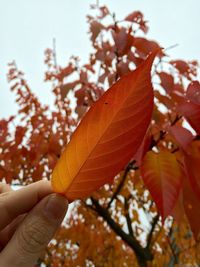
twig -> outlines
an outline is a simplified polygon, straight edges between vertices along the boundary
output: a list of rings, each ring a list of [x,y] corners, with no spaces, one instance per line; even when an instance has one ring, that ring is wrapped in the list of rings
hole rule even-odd
[[[57,71],[57,60],[56,47],[56,40],[57,39],[53,38],[53,52],[54,66]]]
[[[175,125],[177,121],[178,122],[182,117],[182,115],[177,115],[173,122],[171,122],[171,126]]]
[[[153,234],[158,221],[159,221],[159,217],[160,217],[158,213],[153,219],[150,232],[149,233],[147,239],[147,243],[146,247],[149,248],[151,244]]]
[[[161,130],[160,133],[160,135],[158,139],[156,140],[153,139],[153,136],[152,138],[149,149],[150,150],[155,146],[162,140],[163,140],[166,134],[166,131]]]
[[[125,204],[124,202],[125,214],[126,220],[129,232],[129,233],[132,237],[134,234],[133,232],[131,219],[129,213],[129,205],[128,200],[125,196],[124,198]]]
[[[121,191],[123,187],[126,180],[126,178],[128,174],[131,169],[135,170],[139,168],[135,166],[134,168],[133,163],[134,165],[135,161],[131,161],[133,162],[130,162],[127,166],[125,170],[122,178],[116,190],[110,200],[107,206],[107,209],[109,209],[113,201],[116,197]]]
[[[179,47],[179,44],[175,44],[173,45],[172,45],[164,49],[164,51],[170,50],[176,48],[178,45]]]

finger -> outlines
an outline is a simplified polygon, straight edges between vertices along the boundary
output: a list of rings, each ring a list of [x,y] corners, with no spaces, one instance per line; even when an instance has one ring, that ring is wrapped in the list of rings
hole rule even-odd
[[[0,230],[1,230],[7,225],[15,218],[19,215],[20,215],[29,211],[35,206],[35,204],[45,196],[53,192],[49,181],[44,181],[44,180],[32,184],[25,187],[16,191],[5,192],[5,193],[0,194],[0,214],[1,212],[0,221]]]
[[[25,217],[27,215],[25,214],[19,216],[15,219],[0,232],[0,252],[3,249],[12,237],[14,233]]]
[[[40,201],[26,217],[22,223],[16,231],[12,238],[4,250],[2,251],[0,259],[0,266],[8,267],[9,266],[18,267],[22,267],[33,266],[37,259],[41,253],[45,248],[54,235],[58,227],[62,221],[65,215],[67,208],[67,202],[66,198],[57,194],[51,194]],[[13,258],[15,260],[13,263]]]
[[[3,183],[4,182],[0,183],[0,194],[7,192],[12,191],[12,189],[9,184]]]

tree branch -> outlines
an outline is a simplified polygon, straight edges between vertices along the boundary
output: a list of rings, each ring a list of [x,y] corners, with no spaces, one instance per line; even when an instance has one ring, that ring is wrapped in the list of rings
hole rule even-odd
[[[107,209],[109,209],[113,201],[121,191],[123,187],[126,180],[126,178],[128,174],[131,169],[134,170],[138,169],[139,168],[135,166],[134,168],[133,163],[134,165],[135,161],[131,161],[133,162],[130,162],[127,166],[125,170],[122,178],[116,190],[113,194],[113,195],[110,200],[108,204]]]
[[[151,244],[152,239],[155,228],[160,216],[159,215],[158,213],[153,219],[150,232],[149,233],[147,239],[147,243],[146,247],[149,248]]]
[[[125,203],[124,205],[125,211],[125,215],[128,228],[129,232],[129,233],[132,237],[134,234],[133,232],[131,219],[129,213],[129,207],[128,200],[125,196],[124,198]]]
[[[149,149],[150,150],[155,146],[157,146],[160,141],[163,140],[166,134],[166,131],[161,130],[160,133],[160,134],[157,140],[156,140],[152,137],[150,138],[152,138]]]
[[[128,244],[135,252],[137,257],[146,261],[154,259],[153,258],[153,256],[148,248],[143,248],[134,236],[129,235],[123,231],[119,225],[112,219],[108,211],[99,204],[98,201],[92,198],[91,197],[92,202],[95,207],[96,211],[100,217],[101,216],[104,219],[115,233],[122,238],[122,240]]]

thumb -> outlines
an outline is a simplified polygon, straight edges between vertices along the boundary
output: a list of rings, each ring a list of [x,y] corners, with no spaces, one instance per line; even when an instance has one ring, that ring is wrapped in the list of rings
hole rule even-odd
[[[21,224],[6,247],[2,252],[0,256],[0,266],[8,267],[9,266],[18,267],[22,267],[33,266],[36,261],[49,242],[51,240],[64,217],[67,209],[67,201],[64,197],[57,194],[51,194],[44,198],[30,211]]]

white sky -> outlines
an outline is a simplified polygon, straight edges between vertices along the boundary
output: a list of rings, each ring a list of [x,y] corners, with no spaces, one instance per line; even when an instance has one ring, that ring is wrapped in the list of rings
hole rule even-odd
[[[64,64],[72,54],[77,55],[85,61],[86,61],[90,48],[89,38],[87,34],[88,28],[86,21],[86,16],[89,12],[89,5],[96,2],[94,0],[0,0],[0,106],[0,118],[13,114],[16,110],[13,94],[9,90],[9,86],[6,80],[7,63],[16,60],[18,67],[25,72],[27,80],[35,93],[40,96],[44,103],[48,103],[51,99],[49,94],[50,88],[43,83],[44,64],[43,63],[45,48],[52,47],[52,39],[56,38],[57,53],[58,63]],[[105,4],[109,7],[111,11],[117,13],[117,18],[121,19],[133,11],[138,10],[142,11],[149,22],[150,30],[149,37],[158,41],[164,48],[178,43],[180,45],[169,52],[173,58],[194,59],[200,59],[200,0],[106,0],[100,0],[100,4]]]

